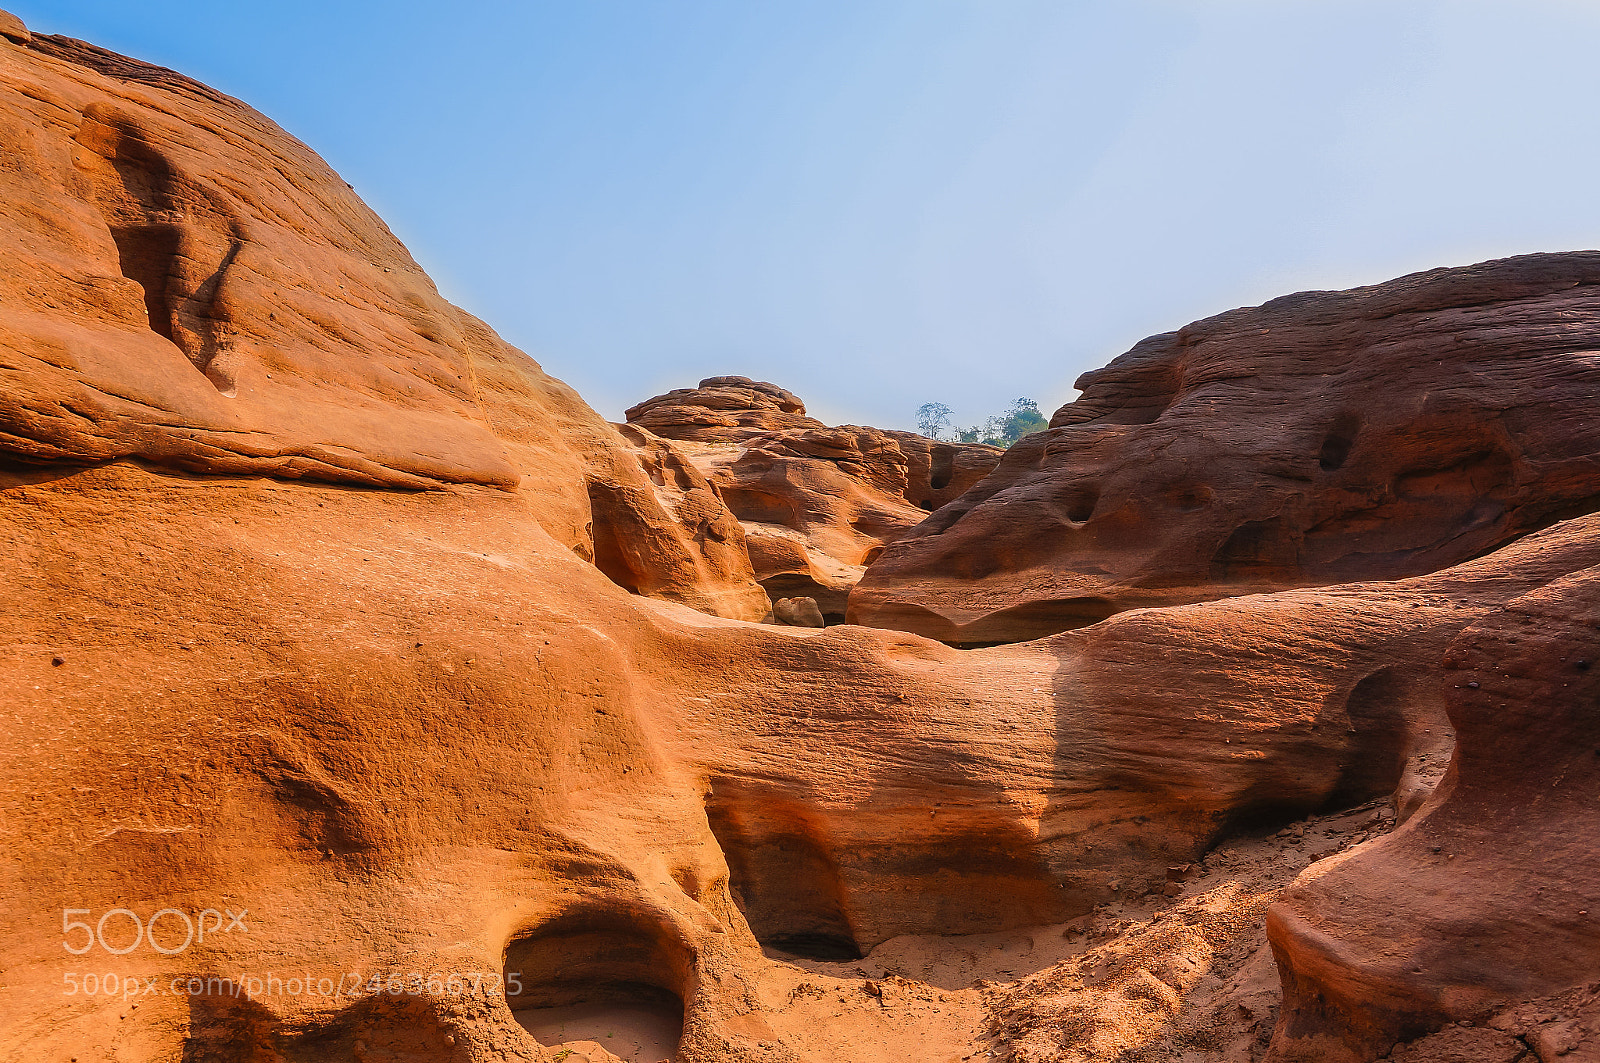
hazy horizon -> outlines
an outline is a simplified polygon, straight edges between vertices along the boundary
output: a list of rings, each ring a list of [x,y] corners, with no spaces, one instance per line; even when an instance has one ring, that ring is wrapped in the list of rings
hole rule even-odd
[[[254,106],[320,153],[388,223],[450,299],[482,318],[611,418],[647,396],[724,373],[770,380],[797,393],[821,420],[913,429],[919,404],[943,401],[966,426],[1027,395],[1047,414],[1072,396],[1072,381],[1153,333],[1293,291],[1372,284],[1407,272],[1516,254],[1600,247],[1600,219],[1589,183],[1600,159],[1593,104],[1600,99],[1600,6],[1567,0],[1486,3],[1469,0],[1132,0],[1125,2],[894,0],[777,5],[708,0],[467,5],[282,3],[265,10],[162,0],[146,3],[0,1],[37,32],[66,34],[187,73]]]

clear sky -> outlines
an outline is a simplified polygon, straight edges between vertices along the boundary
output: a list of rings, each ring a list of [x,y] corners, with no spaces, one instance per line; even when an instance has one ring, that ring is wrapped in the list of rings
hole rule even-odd
[[[1410,271],[1531,251],[1600,247],[1600,2],[1584,0],[540,0],[492,3],[181,0],[0,0],[38,32],[64,33],[185,72],[251,103],[324,155],[386,220],[447,294],[576,387],[607,417],[659,391],[729,372],[770,379],[796,392],[825,420],[911,428],[919,403],[943,400],[966,425],[1029,395],[1048,412],[1073,396],[1072,381],[1152,333],[1290,291],[1371,283]]]

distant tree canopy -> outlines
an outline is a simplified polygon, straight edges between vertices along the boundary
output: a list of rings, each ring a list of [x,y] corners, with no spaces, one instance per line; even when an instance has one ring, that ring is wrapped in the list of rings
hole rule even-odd
[[[929,402],[919,407],[917,411],[917,422],[919,433],[928,438],[935,439],[941,438],[941,433],[952,429],[952,410],[942,403]]]
[[[980,425],[954,430],[955,437],[962,443],[980,443],[1006,448],[1025,436],[1045,429],[1049,425],[1034,399],[1018,398],[1010,406],[1005,413],[990,417]],[[920,434],[935,439],[946,438],[940,433],[952,431],[950,408],[940,403],[927,403],[918,409],[918,423]]]

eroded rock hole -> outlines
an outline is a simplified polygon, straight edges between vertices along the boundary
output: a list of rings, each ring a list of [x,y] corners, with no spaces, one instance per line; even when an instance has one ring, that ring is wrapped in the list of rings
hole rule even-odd
[[[949,485],[953,477],[955,454],[955,448],[948,446],[935,446],[932,451],[930,481],[931,488],[935,490],[941,490]]]
[[[625,911],[595,909],[573,912],[510,942],[505,953],[506,1001],[518,1023],[542,1044],[553,1046],[591,1040],[623,1060],[652,1063],[675,1056],[682,1033],[684,1013],[682,994],[690,973],[686,951],[665,932]]]
[[[1344,465],[1354,445],[1361,421],[1353,414],[1346,413],[1338,416],[1326,435],[1319,451],[1318,460],[1319,467],[1325,472],[1337,470]]]
[[[1069,489],[1063,499],[1063,510],[1068,521],[1081,524],[1090,520],[1098,504],[1099,492],[1096,487],[1084,485],[1078,485]]]
[[[1278,517],[1266,520],[1248,521],[1236,527],[1214,553],[1211,562],[1211,578],[1218,581],[1260,580],[1267,581],[1292,579],[1295,573],[1298,559],[1297,544]]]
[[[727,781],[714,783],[707,808],[708,820],[729,865],[731,892],[760,944],[795,956],[832,961],[859,959],[863,955],[847,912],[838,869],[830,856],[822,827],[804,807],[781,795]]]
[[[1327,803],[1329,808],[1344,807],[1395,791],[1404,773],[1408,746],[1404,706],[1411,694],[1401,674],[1392,667],[1384,667],[1362,678],[1352,689],[1345,702],[1345,711],[1352,734],[1337,787]]]
[[[628,550],[615,523],[619,508],[616,492],[603,483],[589,482],[588,487],[592,515],[593,563],[612,582],[633,594],[641,593],[642,575],[633,553]],[[629,512],[624,505],[620,507],[624,515]]]
[[[173,318],[168,289],[178,251],[179,233],[175,226],[155,224],[112,226],[111,231],[118,253],[119,268],[123,276],[140,285],[144,292],[144,299],[150,329],[174,343]]]
[[[231,334],[224,291],[227,275],[245,241],[225,198],[187,183],[161,151],[162,138],[141,126],[133,116],[99,104],[90,104],[75,138],[84,150],[77,156],[87,193],[105,221],[117,253],[119,272],[142,290],[148,328],[175,345],[224,394],[235,394],[231,375],[211,364]]]
[[[1208,486],[1180,484],[1172,487],[1167,494],[1168,503],[1175,509],[1181,512],[1192,512],[1205,508],[1213,499],[1214,493]]]

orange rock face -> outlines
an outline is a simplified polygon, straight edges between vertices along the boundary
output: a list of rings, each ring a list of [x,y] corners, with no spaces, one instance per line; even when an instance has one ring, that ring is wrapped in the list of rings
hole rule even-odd
[[[770,610],[770,601],[752,571],[743,528],[724,504],[720,495],[676,445],[627,424],[617,431],[628,445],[619,448],[615,439],[602,436],[592,447],[587,482],[593,522],[591,530],[596,566],[617,584],[634,593],[681,603],[720,616],[760,622]]]
[[[851,622],[909,630],[955,643],[1025,640],[1087,623],[1118,611],[1292,587],[1416,575],[1479,555],[1557,518],[1594,508],[1600,495],[1600,423],[1588,412],[1600,378],[1592,353],[1600,341],[1600,253],[1529,256],[1460,269],[1436,270],[1349,292],[1305,293],[1213,317],[1144,341],[1112,364],[1079,380],[1082,397],[1055,413],[1049,430],[1015,444],[981,486],[887,548],[851,598]]]
[[[999,448],[986,445],[942,442],[909,432],[889,430],[885,433],[896,441],[906,458],[906,486],[903,493],[907,501],[930,513],[955,500],[983,480],[997,465],[1003,452]]]
[[[600,499],[603,553],[648,553],[652,571],[644,591],[738,617],[759,618],[767,607],[739,550],[733,523],[703,491],[689,500],[682,532],[655,501],[629,446],[569,389],[547,377],[480,322],[449,305],[385,227],[317,157],[248,108],[185,78],[65,39],[39,37],[29,49],[4,48],[6,92],[0,106],[5,141],[24,147],[2,177],[8,221],[0,235],[7,268],[0,342],[13,355],[1,369],[0,428],[7,451],[26,461],[92,463],[127,458],[189,473],[270,476],[356,485],[428,489],[468,483],[518,491],[537,505],[545,530],[583,556],[595,557],[590,502]],[[616,517],[618,490],[650,512]],[[620,520],[637,539],[618,547],[614,527]]]
[[[311,152],[246,107],[172,73],[0,21],[0,117],[11,152],[0,172],[0,531],[0,839],[0,1057],[9,1060],[743,1060],[1105,1057],[1216,1043],[1214,1014],[1177,1029],[1192,1000],[1262,1027],[1272,1006],[1258,971],[1210,986],[1204,964],[1248,945],[1271,889],[1212,861],[1207,893],[1188,877],[1217,842],[1398,793],[1408,813],[1460,730],[1461,752],[1442,789],[1399,828],[1301,881],[1272,918],[1288,988],[1277,1050],[1286,1058],[1319,1044],[1357,1059],[1483,1004],[1479,976],[1506,1001],[1481,1043],[1572,1059],[1587,1046],[1595,940],[1572,906],[1593,896],[1592,673],[1600,515],[1573,518],[1437,571],[1128,612],[1038,641],[966,651],[900,630],[751,624],[767,599],[747,567],[763,523],[861,563],[881,512],[923,514],[907,443],[871,429],[819,427],[776,388],[756,414],[722,407],[737,442],[667,440],[638,425],[615,429],[484,326],[442,301],[385,228]],[[1555,514],[1581,496],[1581,460],[1530,465],[1532,480],[1474,480],[1485,498],[1544,482],[1506,512]],[[929,491],[956,489],[964,465],[928,446]],[[752,521],[735,491],[768,491],[795,515]],[[1070,943],[1089,926],[1108,938],[1098,953]],[[1142,930],[1106,924],[1110,912],[1140,912]],[[1451,1052],[1460,1034],[1406,1049]]]
[[[748,437],[742,444],[699,447],[700,458],[728,505],[744,524],[749,554],[757,578],[772,597],[812,596],[830,621],[843,622],[849,592],[882,546],[915,525],[926,514],[905,502],[906,462],[896,441],[874,429],[848,426],[840,428],[790,429]]]
[[[849,593],[886,544],[980,481],[1000,458],[1000,449],[981,445],[942,443],[913,434],[856,426],[828,427],[808,417],[799,398],[775,385],[737,376],[704,379],[697,389],[678,389],[627,410],[628,422],[679,441],[718,488],[730,509],[744,525],[750,560],[757,579],[772,597],[813,597],[831,623],[844,621]]]
[[[423,488],[458,482],[512,488],[521,474],[476,401],[471,362],[475,349],[492,357],[499,345],[489,331],[446,304],[392,235],[316,156],[240,104],[169,71],[133,63],[66,39],[36,37],[27,50],[6,46],[7,91],[0,127],[17,163],[4,171],[7,222],[1,235],[9,296],[0,343],[19,357],[6,366],[0,410],[11,451],[36,460],[102,461],[129,458],[191,472],[314,478],[325,482]],[[179,113],[153,104],[170,97],[183,102]]]

